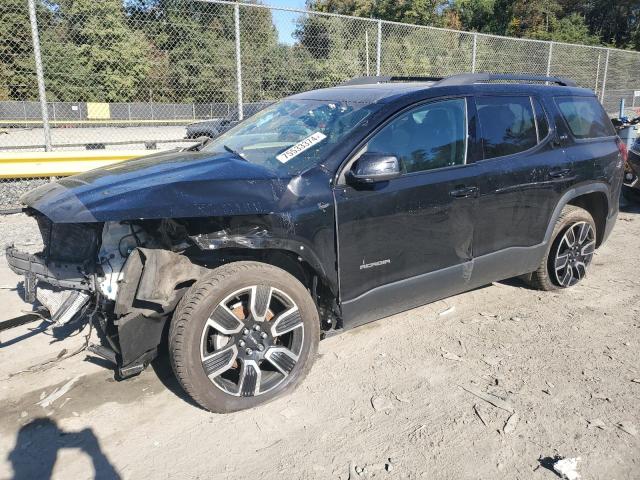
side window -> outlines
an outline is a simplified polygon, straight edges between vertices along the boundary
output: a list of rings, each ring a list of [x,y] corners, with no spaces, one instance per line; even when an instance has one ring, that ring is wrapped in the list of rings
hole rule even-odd
[[[423,171],[438,168],[464,164],[466,159],[467,138],[466,99],[453,99],[440,101],[423,105],[398,116],[382,129],[368,142],[366,150],[370,152],[391,154],[397,156],[401,163],[402,167],[407,173]]]
[[[489,97],[481,96],[476,98],[476,102],[480,124],[481,138],[484,151],[484,158],[488,159],[517,153],[534,147],[538,140],[530,96],[505,96]]]
[[[556,97],[555,101],[573,136],[578,139],[582,139],[606,137],[615,135],[612,123],[595,97]]]
[[[534,106],[535,115],[538,135],[538,142],[542,141],[549,133],[549,124],[544,110],[541,104],[537,98],[532,97],[532,102]]]

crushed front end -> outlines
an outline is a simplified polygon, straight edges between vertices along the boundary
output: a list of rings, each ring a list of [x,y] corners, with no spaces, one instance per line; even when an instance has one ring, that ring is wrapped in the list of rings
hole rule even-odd
[[[13,246],[6,247],[6,256],[9,266],[15,273],[24,277],[25,300],[30,303],[39,302],[49,311],[51,323],[62,324],[86,318],[98,329],[103,345],[91,345],[90,351],[114,363],[122,379],[139,373],[155,358],[166,321],[184,292],[202,273],[203,267],[196,265],[178,252],[185,247],[183,237],[176,239],[176,225],[169,221],[137,222],[54,223],[37,211],[31,209],[26,212],[37,220],[44,247],[41,252],[33,254],[20,251]]]

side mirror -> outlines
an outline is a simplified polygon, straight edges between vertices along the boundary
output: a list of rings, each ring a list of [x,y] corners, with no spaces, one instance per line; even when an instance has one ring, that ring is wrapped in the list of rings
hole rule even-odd
[[[401,173],[400,163],[397,157],[393,155],[368,152],[362,155],[352,166],[350,170],[346,175],[346,180],[352,184],[371,184],[399,177]]]

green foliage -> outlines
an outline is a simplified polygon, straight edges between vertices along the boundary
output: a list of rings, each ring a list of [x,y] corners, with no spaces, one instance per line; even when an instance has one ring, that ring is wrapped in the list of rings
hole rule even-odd
[[[307,0],[307,6],[311,9],[317,11],[383,19],[401,22],[436,26],[440,24],[442,17],[439,12],[449,2],[445,0]]]
[[[151,70],[150,45],[144,36],[128,27],[121,0],[59,0],[47,6],[52,14],[46,23],[40,20],[41,48],[48,94],[51,100],[78,101],[128,101],[136,98]]]
[[[47,93],[50,100],[73,101],[236,102],[234,6],[187,0],[37,0],[38,18]],[[640,3],[636,0],[307,0],[308,7],[320,11],[488,33],[591,45],[604,44],[640,50]],[[280,43],[270,10],[240,6],[244,101],[275,99],[299,91],[331,85],[366,72],[375,73],[377,24],[364,20],[314,16],[299,16],[292,44]],[[381,73],[412,75],[446,75],[471,70],[472,36],[384,23]],[[26,0],[0,0],[0,99],[33,100],[38,97]],[[546,45],[534,42],[518,43],[492,37],[477,37],[477,70],[482,71],[503,71],[507,63],[511,70],[540,72],[546,70]],[[596,84],[591,51],[580,47],[560,46],[554,50],[553,71],[584,72],[583,85]],[[633,64],[625,57],[623,63]]]
[[[2,0],[0,4],[0,100],[32,100],[37,98],[37,87],[31,34],[28,11],[24,0]],[[40,12],[43,16],[47,12]]]

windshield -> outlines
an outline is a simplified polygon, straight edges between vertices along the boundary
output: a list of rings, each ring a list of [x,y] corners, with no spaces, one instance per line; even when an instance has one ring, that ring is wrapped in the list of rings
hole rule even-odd
[[[202,150],[222,153],[229,152],[237,154],[247,161],[275,170],[291,173],[298,173],[324,161],[329,151],[360,123],[372,113],[373,105],[350,102],[307,100],[283,100],[265,109],[208,143]]]

